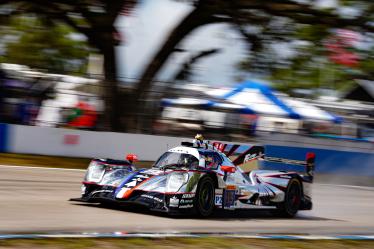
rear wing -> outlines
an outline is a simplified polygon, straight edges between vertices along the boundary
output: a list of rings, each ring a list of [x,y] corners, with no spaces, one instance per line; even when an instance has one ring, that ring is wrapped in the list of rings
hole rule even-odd
[[[315,165],[315,153],[311,152],[307,152],[306,154],[305,161],[288,159],[285,158],[271,157],[266,156],[264,161],[276,163],[281,163],[291,165],[302,166],[303,171],[301,171],[301,172],[304,176],[304,180],[308,181],[313,182]],[[300,172],[300,170],[296,171]]]
[[[314,170],[315,166],[315,154],[311,152],[306,153],[305,161],[284,158],[265,156],[265,146],[253,145],[227,144],[222,143],[218,142],[213,142],[213,146],[224,154],[231,159],[234,165],[239,166],[246,172],[259,168],[259,161],[284,164],[291,165],[299,166],[303,167],[294,171],[302,173],[306,178],[306,180],[313,181]]]

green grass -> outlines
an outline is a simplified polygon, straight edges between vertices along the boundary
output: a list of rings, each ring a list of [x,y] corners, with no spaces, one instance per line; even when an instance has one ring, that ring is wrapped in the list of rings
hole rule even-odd
[[[232,248],[275,249],[282,248],[305,249],[320,248],[327,249],[356,248],[365,249],[374,248],[374,241],[362,241],[340,240],[281,240],[249,239],[242,239],[220,238],[208,237],[210,238],[178,238],[156,239],[131,238],[127,239],[30,239],[22,240],[18,239],[0,241],[0,248],[42,248],[71,249],[75,248],[80,249],[104,248],[108,249],[125,248],[150,248],[154,249],[165,248],[175,249],[182,248],[192,249],[197,248],[215,249],[226,248]]]
[[[26,166],[49,167],[63,168],[82,169],[86,169],[91,159],[87,158],[76,158],[56,156],[48,156],[36,155],[22,154],[0,153],[0,165],[15,165]],[[141,161],[136,163],[137,168],[150,167],[153,163],[149,161]]]

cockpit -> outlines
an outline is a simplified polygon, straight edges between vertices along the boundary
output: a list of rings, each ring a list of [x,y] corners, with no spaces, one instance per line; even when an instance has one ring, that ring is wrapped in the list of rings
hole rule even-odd
[[[173,152],[168,151],[170,152],[166,152],[154,163],[153,167],[161,169],[193,169],[198,167],[199,165],[199,160],[193,155],[185,153]]]

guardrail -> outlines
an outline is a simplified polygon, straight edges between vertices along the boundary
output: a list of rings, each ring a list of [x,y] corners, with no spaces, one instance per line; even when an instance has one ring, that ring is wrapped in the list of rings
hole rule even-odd
[[[32,154],[60,156],[77,157],[103,157],[117,159],[123,159],[127,153],[132,153],[137,154],[140,159],[149,161],[157,159],[160,154],[169,148],[174,147],[180,144],[183,138],[135,134],[107,132],[100,132],[79,130],[56,128],[39,127],[35,126],[7,125],[6,152]]]

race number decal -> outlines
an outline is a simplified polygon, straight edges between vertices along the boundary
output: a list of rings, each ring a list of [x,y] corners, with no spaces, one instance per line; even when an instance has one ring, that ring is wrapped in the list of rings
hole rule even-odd
[[[220,206],[222,205],[222,195],[216,195],[215,198],[215,205]]]

